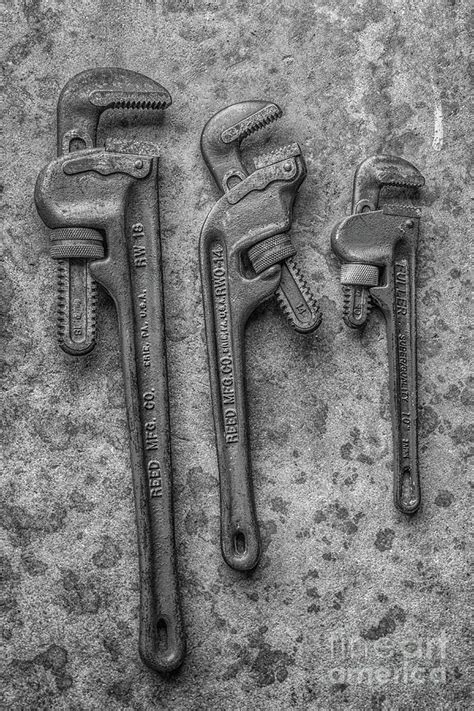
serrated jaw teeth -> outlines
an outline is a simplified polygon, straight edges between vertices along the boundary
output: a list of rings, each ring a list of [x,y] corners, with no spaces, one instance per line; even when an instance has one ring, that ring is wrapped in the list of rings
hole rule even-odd
[[[94,91],[88,96],[93,106],[120,109],[153,110],[161,110],[167,108],[171,103],[171,98],[167,91],[160,92],[156,91],[152,92],[141,92],[111,91],[106,90],[102,91]]]
[[[270,103],[261,109],[228,128],[223,131],[221,135],[221,139],[223,143],[228,144],[236,141],[240,141],[281,117],[282,111],[276,104]]]
[[[403,188],[406,187],[411,187],[416,188],[423,187],[425,183],[424,177],[420,173],[416,172],[411,175],[405,175],[396,168],[394,166],[393,170],[388,168],[377,171],[377,178],[380,183],[387,186],[391,186]]]
[[[258,169],[301,155],[301,151],[298,143],[296,142],[277,148],[272,151],[254,158],[254,164],[256,169]]]

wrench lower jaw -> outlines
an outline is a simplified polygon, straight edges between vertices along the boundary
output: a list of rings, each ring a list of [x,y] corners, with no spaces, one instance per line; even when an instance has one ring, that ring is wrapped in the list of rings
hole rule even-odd
[[[277,301],[294,330],[301,334],[310,334],[317,330],[321,324],[322,316],[318,304],[309,287],[292,257],[281,264],[281,277],[279,286],[276,292]]]
[[[342,284],[343,294],[343,319],[346,325],[352,329],[360,329],[365,326],[372,307],[371,299],[367,286],[359,285]]]
[[[356,331],[364,327],[366,323],[364,319],[362,322],[353,322],[351,318],[347,316],[343,316],[343,320],[346,326]]]
[[[59,345],[64,352],[73,356],[84,356],[91,352],[96,344],[96,296],[97,286],[90,273],[88,260],[78,259],[60,259],[58,263],[58,297],[57,308],[58,326],[57,333]]]
[[[343,320],[346,326],[354,330],[354,331],[362,329],[366,323],[366,317],[364,316],[357,318],[352,314],[343,314]]]

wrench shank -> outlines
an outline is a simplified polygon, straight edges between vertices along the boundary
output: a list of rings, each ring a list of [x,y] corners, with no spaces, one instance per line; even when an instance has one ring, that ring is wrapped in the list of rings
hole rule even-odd
[[[88,259],[72,258],[64,258],[58,268],[58,342],[63,351],[73,356],[82,356],[92,351],[96,343],[96,286],[91,277]],[[96,142],[97,125],[92,124],[91,136],[85,133],[82,139],[74,138],[66,139],[63,128],[64,118],[62,114],[62,103],[60,98],[58,105],[57,136],[57,152],[59,156],[85,148],[91,148]],[[67,228],[63,228],[62,233],[65,237],[68,232]],[[101,242],[101,235],[97,232],[97,240]]]
[[[394,503],[403,513],[412,514],[419,508],[421,498],[418,465],[417,440],[417,379],[416,356],[416,311],[415,288],[415,249],[418,225],[411,219],[410,240],[402,239],[396,245],[392,262],[387,268],[387,287],[371,288],[371,294],[383,310],[386,321],[393,442],[394,462]]]
[[[301,274],[299,269],[293,257],[290,257],[281,264],[281,277],[279,286],[275,293],[279,304],[286,315],[290,323],[298,333],[311,333],[317,329],[321,322],[321,313],[317,302],[304,278]]]
[[[180,665],[186,651],[179,603],[173,523],[171,459],[163,294],[157,189],[157,159],[154,159],[151,177],[135,182],[129,194],[124,223],[117,228],[124,231],[124,239],[111,237],[108,260],[90,263],[92,274],[111,294],[117,305],[121,336],[123,369],[128,420],[130,431],[132,468],[135,496],[140,567],[140,654],[147,665],[159,671],[171,671]]]
[[[96,303],[96,286],[90,275],[88,260],[71,258],[58,260],[58,340],[61,347],[65,352],[71,355],[84,355],[93,349],[95,342]]]
[[[217,239],[210,243],[202,261],[207,337],[210,365],[210,377],[220,478],[221,512],[221,542],[223,557],[230,566],[237,570],[250,570],[257,564],[260,552],[260,542],[253,495],[248,440],[248,434],[245,399],[244,364],[244,332],[246,317],[240,314],[240,304],[237,299],[230,300],[229,275],[229,262],[225,243]]]

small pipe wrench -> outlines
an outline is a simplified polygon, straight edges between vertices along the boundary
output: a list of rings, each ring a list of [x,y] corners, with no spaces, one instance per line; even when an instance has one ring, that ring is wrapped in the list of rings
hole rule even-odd
[[[59,157],[78,150],[90,149],[96,146],[98,128],[101,115],[108,109],[129,109],[146,113],[146,110],[161,110],[171,105],[171,97],[163,87],[153,80],[139,73],[114,67],[89,69],[72,77],[63,88],[58,101],[57,114],[57,152]],[[58,340],[61,348],[67,353],[73,355],[85,355],[95,347],[96,315],[96,286],[89,269],[89,260],[104,258],[104,251],[101,236],[94,230],[81,227],[71,231],[60,229],[51,234],[50,256],[58,260]]]
[[[38,211],[46,225],[67,235],[70,257],[81,253],[84,230],[92,231],[104,252],[104,258],[91,261],[89,266],[92,277],[105,288],[114,300],[119,319],[123,370],[129,430],[138,537],[140,573],[140,655],[147,665],[160,672],[171,672],[182,663],[186,651],[179,600],[174,539],[167,377],[158,200],[158,159],[156,146],[110,141],[104,149],[90,148],[61,156],[42,170],[36,183],[35,198]]]
[[[256,307],[277,292],[279,302],[297,332],[312,332],[319,326],[321,318],[317,303],[293,260],[295,252],[287,234],[292,222],[292,211],[297,192],[306,175],[305,164],[298,144],[294,143],[255,160],[255,170],[249,173],[243,164],[240,148],[242,139],[280,117],[282,111],[276,104],[263,101],[249,101],[227,107],[212,117],[202,131],[201,148],[204,159],[223,195],[212,209],[203,226],[200,241],[200,262],[210,377],[220,478],[221,520],[221,545],[224,560],[235,570],[250,570],[258,563],[260,545],[250,473],[244,378],[244,339],[246,322]]]
[[[386,155],[375,155],[363,161],[356,170],[353,191],[352,214],[335,227],[332,234],[332,249],[342,262],[341,277],[344,293],[344,319],[351,328],[360,328],[365,324],[373,302],[381,309],[386,319],[394,459],[394,503],[404,514],[414,514],[419,507],[421,499],[418,465],[417,442],[416,302],[415,297],[415,260],[421,214],[420,209],[400,201],[381,205],[382,188],[400,188],[411,194],[423,186],[425,181],[418,169],[404,159]]]

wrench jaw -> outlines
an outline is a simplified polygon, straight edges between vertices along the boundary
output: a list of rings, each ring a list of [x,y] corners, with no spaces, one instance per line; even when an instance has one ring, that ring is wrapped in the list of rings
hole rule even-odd
[[[258,101],[247,101],[227,107],[216,114],[208,121],[203,130],[201,138],[201,151],[207,166],[212,174],[217,185],[222,192],[228,191],[235,183],[245,179],[249,174],[243,163],[240,146],[243,139],[256,132],[278,119],[282,114],[281,108],[272,102]]]
[[[166,89],[156,82],[136,72],[118,68],[93,68],[85,71],[71,78],[60,94],[57,112],[57,148],[59,156],[79,150],[91,149],[97,145],[97,132],[101,114],[108,109],[161,110],[171,105],[171,98]],[[64,229],[59,230],[51,236],[51,256],[58,260],[58,340],[61,348],[70,355],[81,356],[93,351],[96,340],[96,284],[92,278],[89,265],[92,260],[101,259],[104,255],[99,235],[90,229],[78,228],[81,232],[80,238]],[[75,244],[75,252],[70,251]]]
[[[422,188],[425,182],[424,178],[418,169],[408,161],[399,157],[380,154],[368,158],[359,165],[355,172],[353,188],[352,213],[356,214],[362,212],[373,211],[379,209],[380,197],[382,189],[389,186],[415,190]]]
[[[415,259],[421,211],[411,206],[395,204],[377,211],[365,212],[348,217],[335,228],[332,235],[332,249],[344,265],[359,265],[359,270],[372,274],[365,282],[371,298],[382,311],[386,318],[394,460],[394,504],[404,514],[414,514],[420,506],[421,498],[418,468],[417,435],[416,313],[415,288]],[[368,286],[369,279],[374,279],[374,272],[369,270],[375,270],[378,285]]]
[[[107,109],[162,110],[171,105],[171,96],[163,86],[139,73],[119,68],[93,68],[80,73],[71,78],[64,87],[59,97],[57,110],[58,156],[75,150],[93,148],[96,144],[98,127],[101,114]]]
[[[244,354],[245,326],[250,315],[257,306],[275,293],[280,281],[281,267],[275,262],[257,274],[248,267],[248,251],[264,239],[283,234],[290,229],[294,200],[306,173],[303,159],[299,153],[258,169],[224,194],[216,204],[203,225],[200,241],[200,261],[207,345],[220,480],[221,516],[221,544],[224,561],[235,570],[248,571],[257,565],[260,554],[260,540],[253,495],[245,399]]]
[[[91,264],[92,275],[113,297],[119,317],[124,384],[130,438],[130,449],[135,500],[140,570],[140,620],[139,651],[144,662],[154,670],[167,673],[179,667],[185,656],[185,640],[180,608],[174,539],[169,417],[158,203],[158,160],[156,156],[93,149],[62,156],[40,172],[35,189],[35,199],[39,214],[49,228],[91,228],[106,237],[106,257]]]
[[[411,195],[417,190],[424,185],[424,179],[418,169],[403,158],[381,154],[369,157],[358,166],[354,176],[352,206],[352,214],[359,214],[374,211],[380,208],[382,190],[387,187],[400,188]],[[341,282],[343,290],[343,317],[347,326],[355,329],[364,327],[372,309],[372,302],[369,291],[370,286],[376,286],[378,282],[377,270],[372,267],[355,263],[344,265],[341,271]]]
[[[204,128],[201,139],[201,148],[204,159],[221,191],[228,192],[233,188],[238,188],[238,184],[255,173],[249,173],[243,162],[240,147],[242,140],[281,117],[282,112],[279,106],[272,102],[256,101],[249,101],[230,106],[222,110],[209,120]],[[294,258],[296,251],[288,238],[283,235],[278,235],[272,240],[262,239],[262,243],[248,252],[249,259],[256,273],[264,270],[274,254],[278,254],[281,265],[281,274],[280,283],[275,293],[277,302],[292,327],[299,333],[308,334],[316,330],[322,321],[318,303]],[[301,154],[298,144],[294,143],[277,149],[272,152],[254,159],[255,171],[275,164],[282,160]]]

